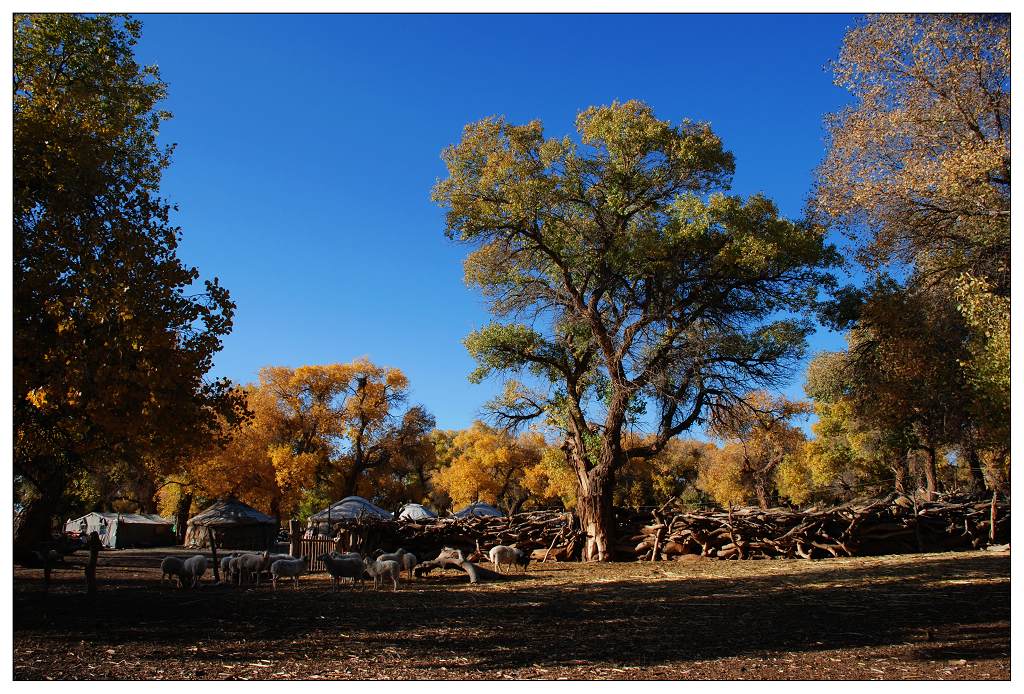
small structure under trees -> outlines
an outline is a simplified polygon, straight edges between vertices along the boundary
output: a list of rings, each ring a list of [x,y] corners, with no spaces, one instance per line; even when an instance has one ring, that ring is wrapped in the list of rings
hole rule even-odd
[[[185,547],[208,547],[210,543],[209,533],[212,528],[216,533],[217,546],[226,549],[251,549],[262,550],[267,548],[276,541],[279,525],[277,520],[236,499],[221,499],[189,520],[184,543]]]
[[[504,515],[501,510],[491,505],[484,502],[477,501],[452,514],[455,518],[478,517],[503,517]]]
[[[65,525],[65,532],[87,535],[93,531],[97,533],[103,547],[119,549],[130,547],[161,546],[176,544],[173,532],[173,521],[154,514],[114,513],[91,512],[79,518],[68,520]]]
[[[309,522],[329,522],[333,519],[344,519],[364,517],[372,517],[387,520],[392,518],[393,514],[377,506],[371,502],[359,496],[349,496],[332,504],[327,508],[309,517]]]
[[[409,520],[420,521],[436,519],[438,515],[421,504],[410,503],[404,505],[399,511],[397,515],[397,520]]]

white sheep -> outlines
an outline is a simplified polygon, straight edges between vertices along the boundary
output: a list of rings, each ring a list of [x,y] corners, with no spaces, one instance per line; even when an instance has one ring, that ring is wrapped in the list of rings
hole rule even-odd
[[[186,580],[191,580],[191,575],[186,572],[184,562],[181,558],[173,556],[166,556],[161,563],[161,586],[165,578],[169,576],[171,581],[177,578],[180,586],[184,586]]]
[[[500,565],[505,564],[511,566],[520,565],[525,573],[530,560],[529,555],[517,548],[501,545],[497,545],[490,550],[489,555],[490,560],[497,572],[501,573]]]
[[[364,569],[374,580],[374,589],[377,590],[383,578],[390,578],[393,583],[393,591],[397,591],[398,587],[398,579],[400,575],[401,568],[398,562],[393,560],[386,560],[382,561],[378,558],[375,562],[366,557],[363,561]]]
[[[362,581],[364,566],[362,557],[354,552],[355,556],[330,555],[326,554],[319,556],[318,560],[323,562],[327,571],[331,576],[333,587],[337,591],[339,579],[344,578],[350,578],[353,589],[357,581]]]
[[[208,563],[206,555],[199,554],[189,558],[184,561],[184,571],[189,574],[190,584],[193,588],[199,585],[200,580],[206,571]]]
[[[306,571],[308,567],[308,557],[304,556],[298,559],[280,559],[273,562],[270,568],[272,579],[273,588],[276,592],[276,587],[278,579],[282,577],[289,577],[293,578],[293,585],[297,589],[297,577]]]

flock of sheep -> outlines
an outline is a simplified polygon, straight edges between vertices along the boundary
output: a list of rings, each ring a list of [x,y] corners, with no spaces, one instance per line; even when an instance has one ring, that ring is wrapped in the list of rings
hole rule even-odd
[[[353,588],[366,577],[373,578],[375,591],[390,580],[394,591],[398,591],[398,584],[402,571],[406,572],[409,580],[413,579],[413,568],[419,563],[415,555],[400,548],[392,553],[381,553],[371,558],[356,552],[324,554],[318,557],[331,577],[333,586],[336,591],[342,579],[347,579]],[[278,579],[291,578],[295,588],[298,584],[298,577],[308,570],[308,557],[295,557],[285,554],[273,554],[268,550],[263,553],[236,553],[223,557],[220,562],[220,573],[224,582],[240,585],[248,583],[259,585],[262,575],[269,572],[273,589],[276,591]],[[173,556],[165,557],[161,563],[161,585],[166,577],[172,582],[177,579],[181,587],[197,587],[208,566],[207,556],[201,554],[185,559]],[[522,567],[525,572],[530,560],[529,555],[518,548],[499,545],[491,549],[488,556],[496,571],[500,572],[502,565]]]

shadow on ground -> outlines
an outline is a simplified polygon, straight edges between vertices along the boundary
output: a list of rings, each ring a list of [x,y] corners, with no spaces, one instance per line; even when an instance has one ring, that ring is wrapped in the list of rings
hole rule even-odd
[[[334,662],[372,662],[375,668],[401,667],[405,677],[434,677],[443,665],[446,678],[527,668],[563,668],[581,664],[643,667],[778,653],[795,654],[853,648],[880,649],[914,643],[913,659],[1008,659],[1010,605],[1009,556],[974,553],[917,556],[912,562],[876,560],[865,564],[818,562],[758,562],[766,573],[710,575],[695,563],[539,566],[526,575],[472,587],[455,575],[440,575],[406,585],[397,593],[364,590],[332,592],[325,578],[307,577],[299,589],[239,589],[222,585],[184,592],[157,585],[151,564],[126,554],[120,568],[109,563],[102,575],[103,588],[95,601],[87,600],[70,571],[46,595],[28,574],[16,581],[14,607],[15,677],[32,677],[40,673],[17,659],[19,645],[31,653],[66,650],[84,642],[90,652],[111,652],[151,674],[157,666],[224,673],[223,667],[264,657],[270,662],[309,662],[311,653]]]

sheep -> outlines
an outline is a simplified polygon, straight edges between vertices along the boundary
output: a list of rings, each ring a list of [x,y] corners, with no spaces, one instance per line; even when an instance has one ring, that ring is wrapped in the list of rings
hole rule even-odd
[[[161,585],[163,584],[164,578],[169,576],[171,581],[177,577],[180,586],[184,586],[186,579],[191,581],[191,575],[186,572],[184,562],[181,558],[173,556],[166,556],[161,563]]]
[[[191,588],[199,585],[200,580],[207,568],[208,561],[205,555],[200,554],[189,558],[184,561],[184,571],[189,574]]]
[[[276,592],[276,585],[279,578],[284,577],[289,577],[293,578],[293,585],[297,590],[297,577],[306,571],[308,567],[308,557],[304,556],[298,559],[281,559],[274,561],[270,568],[272,579],[273,588]]]
[[[259,585],[260,574],[268,569],[272,562],[269,550],[261,554],[244,554],[240,556],[235,564],[235,569],[238,573],[240,584],[245,582],[246,575],[254,578],[256,585]]]
[[[232,553],[225,556],[220,560],[220,572],[223,582],[230,582],[232,578],[231,560],[237,556],[237,553]]]
[[[500,568],[502,564],[515,565],[520,565],[525,573],[531,557],[519,549],[502,545],[497,545],[490,550],[489,557],[497,572],[502,573]]]
[[[393,561],[398,562],[401,566],[401,558],[406,552],[403,548],[399,548],[393,553],[384,553],[378,549],[379,554],[375,558],[376,561]]]
[[[337,590],[339,579],[348,577],[352,581],[351,585],[353,589],[357,580],[362,582],[364,570],[363,558],[355,552],[355,556],[344,556],[333,553],[321,555],[318,560],[324,563],[327,571],[331,576],[334,589]]]
[[[413,568],[419,563],[417,557],[413,554],[409,552],[404,552],[401,556],[399,562],[400,566],[407,572],[409,580],[412,580],[413,576]]]
[[[232,583],[240,585],[242,581],[242,573],[240,563],[244,555],[238,554],[232,556],[228,564],[228,574]]]
[[[370,558],[363,558],[364,569],[374,580],[374,589],[377,590],[382,578],[390,578],[393,583],[393,591],[397,591],[398,585],[398,580],[401,570],[399,563],[393,560],[387,560],[381,561],[379,558],[371,562]]]

